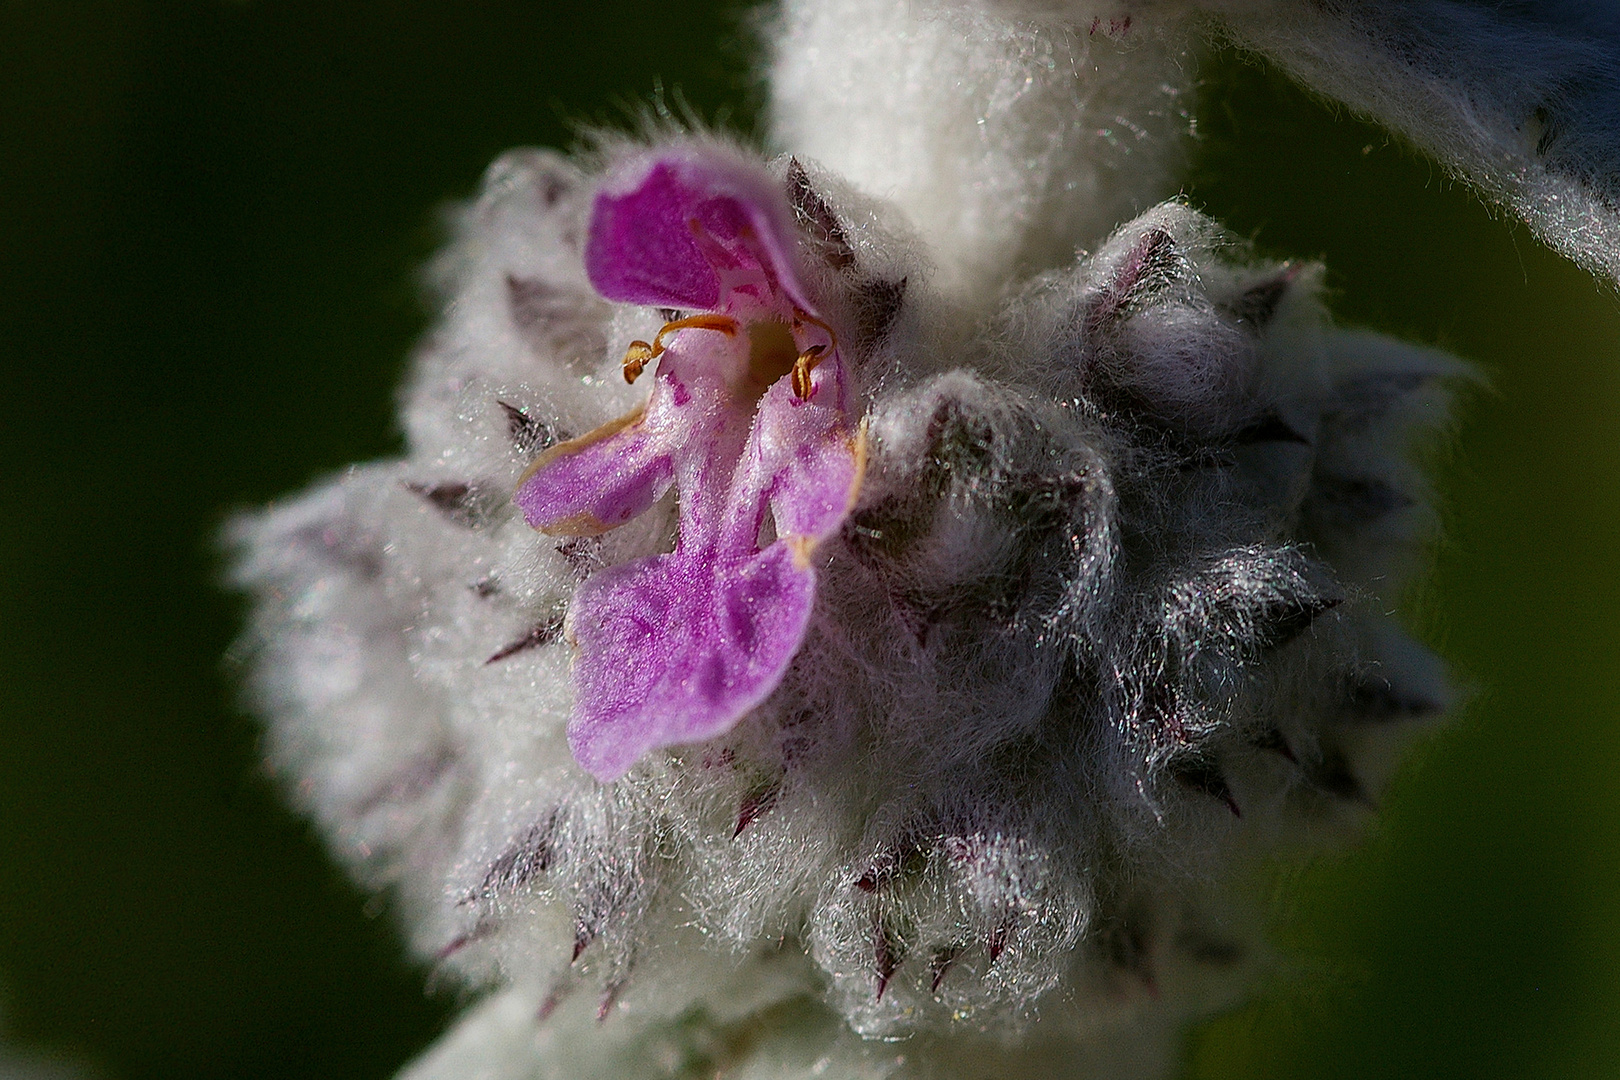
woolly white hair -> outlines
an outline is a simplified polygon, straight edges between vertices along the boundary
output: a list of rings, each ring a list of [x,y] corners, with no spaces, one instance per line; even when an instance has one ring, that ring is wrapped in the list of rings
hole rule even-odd
[[[651,756],[615,784],[597,784],[571,761],[562,731],[571,705],[562,622],[574,585],[597,568],[661,549],[674,529],[671,504],[599,540],[554,541],[528,529],[507,496],[539,450],[626,411],[640,394],[617,376],[624,345],[657,329],[661,312],[600,301],[585,282],[579,245],[602,163],[525,150],[497,161],[437,270],[446,314],[420,351],[403,402],[407,457],[359,468],[232,527],[237,583],[254,594],[254,702],[269,717],[268,758],[363,883],[393,892],[414,950],[472,986],[503,986],[406,1075],[479,1076],[945,1076],[976,1067],[1009,1076],[1162,1076],[1186,1019],[1233,1000],[1268,962],[1245,877],[1259,855],[1340,832],[1363,817],[1411,720],[1443,712],[1447,692],[1438,661],[1384,616],[1433,525],[1410,440],[1441,422],[1455,360],[1329,323],[1314,265],[1261,263],[1204,217],[1174,201],[1152,209],[1067,266],[1028,278],[991,305],[937,291],[901,216],[808,163],[773,164],[798,213],[808,285],[844,341],[869,414],[873,456],[861,499],[824,571],[812,631],[779,691],[726,738]]]
[[[1195,130],[1189,101],[1202,43],[1224,38],[1271,59],[1306,84],[1403,134],[1507,212],[1526,221],[1540,239],[1593,272],[1620,282],[1620,5],[1566,0],[1480,4],[1454,0],[1068,0],[784,0],[771,65],[774,132],[780,147],[817,158],[863,189],[893,199],[910,217],[950,269],[944,284],[994,292],[1009,270],[1060,264],[1072,246],[1092,243],[1131,213],[1174,193],[1181,136]]]
[[[1522,0],[1484,5],[1451,0],[1344,0],[1322,4],[1233,4],[1224,22],[1233,39],[1270,57],[1309,86],[1379,120],[1423,148],[1505,210],[1527,222],[1542,241],[1594,273],[1620,281],[1620,8],[1609,2],[1575,3],[1564,0]]]
[[[1169,32],[1188,20],[1177,16],[1162,33],[1131,32],[1132,24],[1110,5],[1076,5],[1071,20],[1012,19],[988,6],[915,0],[875,5],[854,0],[788,0],[768,35],[773,51],[770,73],[772,133],[780,147],[819,161],[862,189],[900,206],[923,237],[943,271],[936,284],[961,302],[993,301],[1014,278],[1068,262],[1077,243],[1093,244],[1121,222],[1175,193],[1181,133],[1191,125],[1189,35]]]

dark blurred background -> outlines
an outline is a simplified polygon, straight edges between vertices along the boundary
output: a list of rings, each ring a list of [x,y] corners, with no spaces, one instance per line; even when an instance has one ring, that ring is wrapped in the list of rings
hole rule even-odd
[[[392,391],[425,318],[415,273],[440,239],[439,208],[470,194],[485,163],[512,144],[569,145],[577,120],[617,122],[659,94],[746,129],[757,109],[741,6],[604,0],[562,8],[514,0],[0,1],[0,792],[0,1003],[15,1038],[74,1054],[108,1077],[387,1077],[449,1022],[455,999],[427,996],[385,913],[348,885],[258,772],[255,724],[239,712],[225,653],[240,620],[240,602],[220,592],[214,534],[230,508],[260,503],[347,463],[398,450]],[[1441,476],[1451,527],[1434,582],[1408,613],[1478,690],[1466,712],[1408,762],[1371,837],[1356,849],[1277,876],[1275,932],[1299,973],[1254,1004],[1189,1036],[1188,1078],[1620,1077],[1620,307],[1620,302],[1376,129],[1314,101],[1269,69],[1227,54],[1207,71],[1191,197],[1272,255],[1326,258],[1339,317],[1452,349],[1486,366],[1494,388],[1472,402]]]

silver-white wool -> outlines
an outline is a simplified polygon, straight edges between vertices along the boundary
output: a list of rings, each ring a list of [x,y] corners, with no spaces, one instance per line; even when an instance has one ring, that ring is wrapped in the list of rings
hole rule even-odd
[[[1379,122],[1425,151],[1506,215],[1524,220],[1546,244],[1609,281],[1620,280],[1620,4],[1606,0],[900,0],[783,0],[769,39],[773,133],[781,147],[816,157],[860,187],[895,200],[950,266],[941,283],[965,291],[1004,284],[1006,272],[1046,266],[1074,245],[1090,245],[1125,218],[1176,192],[1178,167],[1196,128],[1194,101],[1200,59],[1211,41],[1232,43],[1279,65],[1309,88]]]
[[[760,1053],[761,1025],[820,1023],[856,1058],[895,1056],[863,1038],[925,1036],[952,1058],[951,1042],[1038,1031],[1041,1040],[1160,1043],[1187,1016],[1231,999],[1265,960],[1252,909],[1228,885],[1260,853],[1364,814],[1400,720],[1439,713],[1446,697],[1437,663],[1382,614],[1429,532],[1427,494],[1409,456],[1410,438],[1440,421],[1453,360],[1332,325],[1318,303],[1316,267],[1257,263],[1205,218],[1170,202],[1124,226],[1092,255],[1027,282],[985,320],[929,293],[927,269],[873,202],[843,213],[837,185],[778,161],[804,222],[808,272],[842,326],[866,400],[875,455],[859,505],[829,559],[812,632],[781,689],[726,739],[658,755],[610,786],[589,779],[567,754],[569,646],[559,633],[573,586],[594,569],[667,546],[672,508],[594,541],[554,541],[530,530],[507,502],[521,470],[548,442],[592,428],[635,403],[617,359],[663,316],[594,299],[578,251],[594,174],[543,150],[499,161],[439,267],[447,313],[420,353],[405,401],[409,457],[360,468],[236,526],[237,582],[256,593],[254,691],[270,719],[268,757],[364,882],[393,891],[417,952],[475,985],[504,984],[525,1003],[523,1039],[547,1039],[536,1012],[607,1017],[601,1030],[712,1028],[674,1069]],[[583,1075],[582,1066],[539,1057],[538,1075]]]

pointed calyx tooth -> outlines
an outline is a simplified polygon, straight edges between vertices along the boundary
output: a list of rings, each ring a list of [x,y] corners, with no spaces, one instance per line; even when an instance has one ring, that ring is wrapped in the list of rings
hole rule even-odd
[[[821,194],[815,189],[801,163],[795,158],[790,158],[786,175],[787,194],[799,223],[817,242],[828,264],[838,270],[846,270],[855,264],[855,254],[840,220]]]
[[[1313,475],[1302,509],[1304,517],[1315,528],[1330,532],[1350,533],[1377,522],[1390,514],[1414,506],[1414,500],[1377,477],[1344,477],[1317,471]]]
[[[480,918],[472,928],[458,935],[437,950],[434,958],[441,963],[468,946],[492,935],[498,928],[498,924],[491,920]]]
[[[863,282],[855,294],[856,317],[859,343],[868,350],[877,348],[887,337],[904,306],[909,277],[903,276],[896,280],[874,279]]]
[[[1213,758],[1201,753],[1181,755],[1168,766],[1169,774],[1183,786],[1208,796],[1223,803],[1236,818],[1243,815],[1226,778]]]
[[[902,946],[878,912],[874,912],[871,927],[875,974],[877,978],[876,997],[880,1000],[903,960]]]
[[[551,425],[533,415],[526,409],[498,399],[497,404],[505,418],[507,434],[517,452],[524,456],[532,456],[563,440]]]
[[[937,993],[947,973],[967,947],[960,943],[954,943],[935,951],[929,962],[930,993]]]
[[[1343,595],[1307,596],[1286,599],[1265,607],[1257,615],[1255,626],[1255,645],[1263,649],[1275,649],[1287,644],[1306,631],[1320,616],[1343,603]]]
[[[1300,264],[1288,263],[1276,274],[1248,288],[1225,306],[1234,319],[1258,334],[1270,323],[1301,269]]]
[[[1173,239],[1165,229],[1154,227],[1143,232],[1113,270],[1111,278],[1096,295],[1083,319],[1083,328],[1088,338],[1105,331],[1124,316],[1132,305],[1139,302],[1171,280],[1181,261]]]
[[[582,916],[576,916],[575,931],[570,963],[577,962],[582,954],[595,938],[598,932],[597,928],[593,923]]]
[[[593,853],[574,853],[570,880],[575,889],[573,903],[574,937],[570,963],[577,962],[583,952],[610,927],[617,931],[608,948],[611,970],[621,973],[627,970],[634,942],[626,940],[625,926],[634,920],[632,913],[638,892],[646,882],[645,870],[631,857],[599,850]]]
[[[417,757],[362,798],[353,803],[353,814],[363,817],[386,805],[397,805],[412,802],[427,794],[450,772],[462,755],[452,745],[444,744],[433,748]]]
[[[1275,410],[1267,410],[1234,433],[1231,438],[1232,443],[1238,445],[1250,445],[1262,443],[1295,443],[1307,446],[1312,445],[1309,438],[1292,427]]]
[[[1376,805],[1354,772],[1348,758],[1341,749],[1329,748],[1324,750],[1321,758],[1306,770],[1306,776],[1310,783],[1321,791],[1345,801],[1356,803],[1375,811]]]
[[[738,838],[747,827],[770,810],[775,804],[781,792],[781,780],[772,780],[758,786],[749,792],[739,804],[732,839]]]
[[[552,644],[561,637],[565,623],[565,617],[559,613],[552,616],[534,626],[523,635],[515,639],[495,652],[484,661],[485,665],[493,664],[521,652],[537,647]]]
[[[927,868],[929,853],[923,842],[914,836],[902,838],[894,845],[874,856],[867,869],[855,882],[855,887],[863,892],[872,893],[898,879],[914,877],[921,874]]]
[[[1010,942],[1014,929],[1014,920],[1009,916],[999,921],[989,933],[986,943],[986,951],[990,963],[994,964],[1002,955]]]
[[[290,532],[285,539],[307,554],[362,580],[374,580],[382,574],[387,564],[389,549],[374,545],[372,538],[356,530],[352,522],[336,519],[330,521],[313,523]]]
[[[599,1000],[595,1018],[598,1023],[602,1023],[606,1020],[624,987],[627,980],[620,978],[615,978],[607,983]]]
[[[532,825],[489,866],[475,896],[489,896],[499,892],[509,892],[520,888],[539,875],[549,871],[554,858],[556,839],[561,812],[554,809],[545,820]]]
[[[422,498],[447,518],[465,527],[474,528],[483,522],[486,515],[481,490],[475,485],[466,482],[452,481],[434,483],[412,482],[403,482],[406,489]]]
[[[587,302],[592,298],[581,290],[553,284],[540,279],[521,277],[509,271],[504,278],[511,317],[518,326],[526,328],[539,322],[545,322],[574,315],[583,301]]]
[[[1427,719],[1439,716],[1445,712],[1448,703],[1422,690],[1398,685],[1390,679],[1376,673],[1351,673],[1346,680],[1346,693],[1352,716],[1358,720],[1389,721]]]
[[[537,1008],[535,1018],[537,1023],[542,1023],[551,1017],[563,1000],[577,985],[578,977],[569,971],[554,982]]]
[[[1281,590],[1251,597],[1243,612],[1244,618],[1239,625],[1249,647],[1260,650],[1274,650],[1286,645],[1305,632],[1322,615],[1338,606],[1345,597],[1337,592],[1326,594],[1312,592],[1305,586],[1295,592]]]
[[[1153,944],[1151,930],[1143,916],[1117,923],[1102,936],[1102,946],[1107,960],[1117,969],[1133,975],[1142,982],[1151,998],[1157,999],[1159,994],[1152,953]]]
[[[1323,413],[1324,421],[1339,430],[1347,432],[1358,430],[1380,419],[1404,398],[1440,377],[1437,372],[1425,370],[1387,370],[1361,373],[1346,379],[1338,384]]]
[[[1275,727],[1270,727],[1254,735],[1250,740],[1253,747],[1278,754],[1297,766],[1299,761],[1282,731]]]
[[[526,334],[538,338],[563,352],[583,353],[596,351],[603,342],[599,318],[607,309],[595,292],[570,284],[557,284],[534,278],[527,278],[508,273],[505,278],[508,312],[514,327]]]
[[[1341,590],[1296,549],[1261,545],[1232,550],[1210,559],[1199,573],[1169,590],[1166,618],[1178,642],[1220,644],[1251,657],[1285,646],[1345,599]]]

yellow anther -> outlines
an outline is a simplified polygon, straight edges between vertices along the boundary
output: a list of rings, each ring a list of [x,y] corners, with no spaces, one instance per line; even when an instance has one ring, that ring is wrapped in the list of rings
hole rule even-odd
[[[644,341],[636,340],[631,343],[622,362],[622,370],[627,383],[633,384],[640,375],[647,364],[657,357],[662,350]]]
[[[800,400],[808,400],[813,390],[810,375],[821,362],[825,355],[837,350],[837,337],[832,327],[819,318],[796,308],[794,315],[793,329],[798,330],[807,324],[823,331],[829,339],[828,343],[809,346],[799,354],[792,372],[792,390]]]
[[[821,361],[826,347],[818,344],[810,347],[799,354],[792,370],[792,388],[795,396],[802,400],[808,400],[812,392],[811,374]]]

